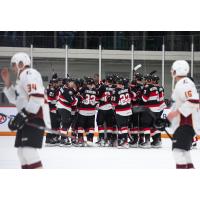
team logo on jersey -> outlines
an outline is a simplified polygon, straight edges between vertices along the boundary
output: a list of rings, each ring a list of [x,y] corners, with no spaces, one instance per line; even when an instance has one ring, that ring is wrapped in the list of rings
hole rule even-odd
[[[1,113],[0,114],[0,124],[2,124],[6,122],[7,118],[7,116],[5,114]]]

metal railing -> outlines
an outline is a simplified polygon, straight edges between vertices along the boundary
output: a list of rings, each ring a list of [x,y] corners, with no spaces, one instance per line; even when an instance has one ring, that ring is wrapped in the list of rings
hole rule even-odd
[[[41,36],[18,36],[14,37],[9,35],[5,37],[0,35],[0,47],[22,47],[27,47],[33,62],[33,67],[39,70],[45,79],[44,81],[46,85],[51,77],[54,70],[60,74],[59,76],[64,77],[68,73],[74,77],[79,78],[84,75],[92,75],[97,72],[102,80],[105,76],[105,75],[112,72],[114,73],[125,74],[132,78],[131,74],[132,68],[138,64],[142,64],[143,68],[139,70],[144,74],[156,69],[158,74],[160,77],[162,85],[165,86],[168,99],[170,95],[172,84],[169,82],[171,81],[170,68],[175,59],[183,59],[188,61],[191,67],[190,75],[195,79],[197,85],[200,85],[200,35],[180,36],[148,36],[144,37],[122,36],[106,36],[101,37],[93,36],[82,37],[82,36],[73,37],[69,35],[63,38],[63,36],[49,36],[45,37]],[[1,67],[4,65],[9,64],[11,53],[8,56],[0,57]],[[98,51],[92,51],[96,56],[86,58],[79,56],[86,54],[88,49],[94,49]],[[5,102],[6,98],[2,94],[2,84],[0,84],[0,104]],[[4,48],[2,48],[2,56],[11,51],[17,51],[10,48],[4,52]],[[85,51],[81,51],[77,50],[79,57],[74,57],[75,51],[72,49],[85,49]],[[127,51],[119,52],[115,51],[109,52],[104,50],[125,50]],[[114,58],[105,58],[107,52],[110,56],[112,53]],[[60,49],[54,49],[52,54],[52,49],[45,49],[46,48],[62,48]],[[39,50],[40,58],[37,58],[38,52]],[[44,49],[36,50],[35,48],[44,48]],[[50,55],[47,57],[42,55]]]

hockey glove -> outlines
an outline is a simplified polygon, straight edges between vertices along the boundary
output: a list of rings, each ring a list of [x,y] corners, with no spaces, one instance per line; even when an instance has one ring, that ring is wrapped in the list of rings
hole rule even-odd
[[[169,127],[171,125],[168,119],[164,119],[160,118],[160,119],[155,120],[154,125],[155,128],[161,131],[165,131],[165,128]]]
[[[28,114],[26,110],[25,109],[24,107],[15,117],[16,118],[10,119],[10,120],[8,124],[9,129],[13,131],[15,130],[19,130],[22,129],[25,124],[28,120]]]

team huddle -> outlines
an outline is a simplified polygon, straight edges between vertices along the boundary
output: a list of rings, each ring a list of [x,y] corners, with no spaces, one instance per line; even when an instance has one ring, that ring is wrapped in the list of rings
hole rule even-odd
[[[74,79],[70,77],[62,79],[57,77],[57,73],[53,75],[46,92],[50,109],[51,125],[53,130],[58,130],[64,135],[60,136],[51,133],[47,133],[46,140],[46,146],[52,146],[56,145],[63,146],[70,146],[72,145],[80,147],[87,146],[94,146],[126,148],[133,147],[150,148],[152,147],[157,148],[161,147],[161,132],[154,127],[153,122],[154,120],[150,114],[146,112],[137,113],[134,109],[141,106],[148,108],[159,119],[166,106],[164,99],[164,91],[163,87],[159,85],[159,77],[153,72],[144,76],[140,73],[134,73],[133,81],[114,75],[110,75],[100,82],[86,76],[84,79]],[[99,133],[97,142],[94,142],[95,120],[98,128],[98,133]],[[84,134],[86,134],[86,141],[84,135]]]

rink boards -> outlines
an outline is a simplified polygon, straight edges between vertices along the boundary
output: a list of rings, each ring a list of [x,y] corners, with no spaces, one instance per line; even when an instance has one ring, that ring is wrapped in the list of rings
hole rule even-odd
[[[17,111],[15,106],[4,106],[6,107],[1,106],[0,109],[0,136],[15,136],[16,133],[15,132],[11,132],[8,128],[8,123],[10,118],[16,115]],[[168,138],[167,134],[164,131],[162,134],[163,139],[164,138]],[[95,126],[95,136],[98,136],[97,126],[96,128]]]

